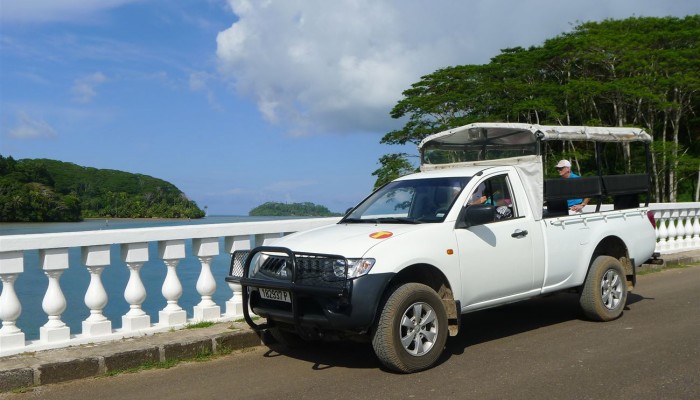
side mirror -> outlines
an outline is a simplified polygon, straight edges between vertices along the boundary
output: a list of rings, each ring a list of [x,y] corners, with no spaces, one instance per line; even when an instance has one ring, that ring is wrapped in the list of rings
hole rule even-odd
[[[467,206],[464,212],[460,227],[467,228],[473,226],[480,225],[494,221],[495,210],[495,206],[487,204],[476,204]]]

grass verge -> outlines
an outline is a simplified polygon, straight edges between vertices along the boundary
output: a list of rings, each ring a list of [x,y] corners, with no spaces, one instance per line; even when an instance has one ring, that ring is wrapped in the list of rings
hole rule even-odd
[[[190,358],[168,360],[161,362],[146,362],[136,367],[132,368],[118,370],[114,370],[107,372],[100,376],[105,377],[115,376],[126,373],[136,373],[142,371],[154,369],[168,369],[184,362],[198,362],[207,361],[222,356],[230,354],[233,350],[223,347],[214,353],[207,351],[201,352]]]
[[[675,269],[683,269],[693,267],[700,265],[700,264],[686,264],[683,263],[679,264],[673,264],[665,265],[664,267],[656,268],[649,267],[637,270],[637,276],[643,275],[647,275],[668,270]]]
[[[194,329],[207,328],[212,326],[216,324],[215,323],[210,321],[202,321],[200,322],[188,324],[185,327],[185,329]]]

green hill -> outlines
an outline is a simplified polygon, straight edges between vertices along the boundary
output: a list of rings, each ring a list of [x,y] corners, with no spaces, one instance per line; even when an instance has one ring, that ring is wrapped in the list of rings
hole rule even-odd
[[[299,203],[289,203],[267,202],[253,209],[249,213],[250,216],[313,216],[317,217],[332,216],[338,216],[342,214],[333,213],[324,206],[314,204],[309,202]]]
[[[0,222],[9,222],[14,221],[29,222],[78,221],[84,218],[198,218],[204,217],[204,212],[180,190],[169,182],[141,174],[134,174],[121,171],[85,167],[70,163],[46,159],[29,159],[15,160],[11,157],[6,158],[0,155]]]

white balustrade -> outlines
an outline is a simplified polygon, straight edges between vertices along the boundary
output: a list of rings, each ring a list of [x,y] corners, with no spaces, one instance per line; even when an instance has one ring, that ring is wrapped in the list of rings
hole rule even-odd
[[[650,204],[650,209],[654,214],[657,221],[657,244],[656,251],[663,254],[694,250],[700,250],[700,203],[662,203]]]
[[[240,285],[228,283],[232,296],[225,302],[226,311],[223,315],[213,298],[220,278],[215,278],[214,269],[220,274],[228,273],[230,257],[216,265],[220,241],[225,242],[225,253],[230,254],[236,250],[250,249],[252,243],[259,245],[289,233],[338,222],[338,217],[203,225],[188,225],[168,227],[18,235],[0,235],[0,280],[2,287],[0,294],[0,356],[94,342],[113,340],[181,328],[189,321],[228,321],[240,319],[243,315],[242,293]],[[38,334],[38,339],[26,340],[26,328],[21,330],[22,300],[14,288],[25,272],[24,253],[38,250],[41,269],[48,279],[42,304],[48,320],[42,327],[32,327]],[[110,297],[119,297],[119,293],[111,293],[105,289],[102,276],[107,269],[125,267],[112,265],[110,248],[112,244],[119,244],[120,258],[128,270],[128,279],[122,295],[129,307],[122,316],[122,327],[115,330],[104,312]],[[156,325],[151,322],[152,317],[142,308],[148,294],[142,278],[143,268],[158,268],[149,263],[149,245],[157,245],[159,257],[168,269],[160,290],[167,306],[158,312],[159,320]],[[80,250],[82,263],[90,275],[89,284],[84,288],[84,303],[68,304],[61,287],[60,278],[69,267],[71,249]],[[185,282],[184,289],[176,269],[189,251],[200,263],[198,282]],[[82,334],[72,335],[71,329],[61,318],[67,307],[85,307],[89,316],[82,321]],[[177,302],[185,292],[196,290],[201,300],[192,308],[193,318],[187,320],[187,313]],[[192,239],[192,246],[188,250],[187,241]]]

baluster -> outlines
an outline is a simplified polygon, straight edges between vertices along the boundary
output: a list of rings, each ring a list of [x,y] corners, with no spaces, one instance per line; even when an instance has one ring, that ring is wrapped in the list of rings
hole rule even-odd
[[[194,307],[193,314],[193,320],[198,321],[214,320],[221,317],[220,308],[211,298],[215,292],[217,285],[211,270],[211,262],[214,256],[219,254],[219,238],[207,238],[205,239],[193,239],[193,251],[199,259],[201,264],[201,269],[199,277],[196,284],[196,288],[201,297],[200,303]]]
[[[676,220],[676,249],[681,251],[684,247],[685,241],[685,230],[684,223],[686,212],[687,211],[683,209],[678,209],[678,216]]]
[[[145,313],[142,309],[142,305],[146,298],[147,293],[140,276],[140,270],[144,264],[149,259],[148,248],[148,243],[126,243],[121,245],[121,254],[122,260],[126,263],[130,273],[129,279],[124,294],[124,298],[130,306],[129,312],[122,316],[122,329],[125,331],[136,331],[148,328],[151,326],[150,316]]]
[[[700,248],[700,209],[696,208],[694,211],[694,215],[692,227],[692,239],[691,246],[694,250]]]
[[[70,340],[70,329],[61,319],[61,314],[65,311],[67,304],[65,297],[60,286],[60,278],[63,273],[69,266],[69,260],[68,249],[62,248],[60,249],[46,249],[39,252],[42,265],[45,274],[48,278],[48,287],[42,302],[42,307],[44,311],[48,316],[48,322],[40,328],[40,341],[43,343],[52,343]]]
[[[668,239],[667,218],[669,211],[665,210],[660,210],[662,211],[658,211],[658,227],[657,234],[659,240],[657,244],[657,251],[662,254],[668,251],[669,247]]]
[[[86,305],[90,310],[90,315],[86,320],[82,322],[82,334],[85,336],[98,336],[112,333],[112,323],[103,315],[102,311],[107,304],[108,300],[108,296],[105,290],[101,279],[101,275],[105,267],[110,264],[110,245],[101,245],[96,246],[82,247],[81,251],[83,263],[90,274],[90,283],[85,295],[84,301]]]
[[[23,271],[23,252],[17,251],[15,252],[6,252],[0,253],[0,280],[2,283],[2,290],[0,293],[0,320],[2,320],[2,328],[0,328],[0,352],[5,350],[21,348],[25,346],[25,335],[16,325],[16,321],[22,313],[22,307],[14,288],[14,282]]]
[[[692,246],[692,225],[691,221],[692,217],[692,209],[685,209],[684,228],[684,234],[685,236],[683,240],[683,249],[690,249]]]
[[[226,282],[232,291],[232,297],[226,303],[226,312],[223,316],[230,318],[243,318],[242,286],[240,284],[231,282]],[[232,254],[237,250],[251,250],[251,242],[249,236],[236,236],[234,237],[225,237],[225,248],[227,253]]]
[[[159,312],[159,325],[166,326],[174,326],[186,324],[187,319],[186,313],[178,304],[178,299],[182,296],[183,289],[177,274],[176,268],[181,259],[185,257],[185,244],[184,240],[169,240],[158,242],[159,256],[164,262],[167,268],[166,276],[162,286],[162,295],[166,298],[167,304],[165,308]]]
[[[675,252],[678,247],[677,235],[676,222],[676,217],[678,212],[675,210],[671,210],[669,215],[668,224],[668,236],[669,234],[668,242],[669,252]]]

